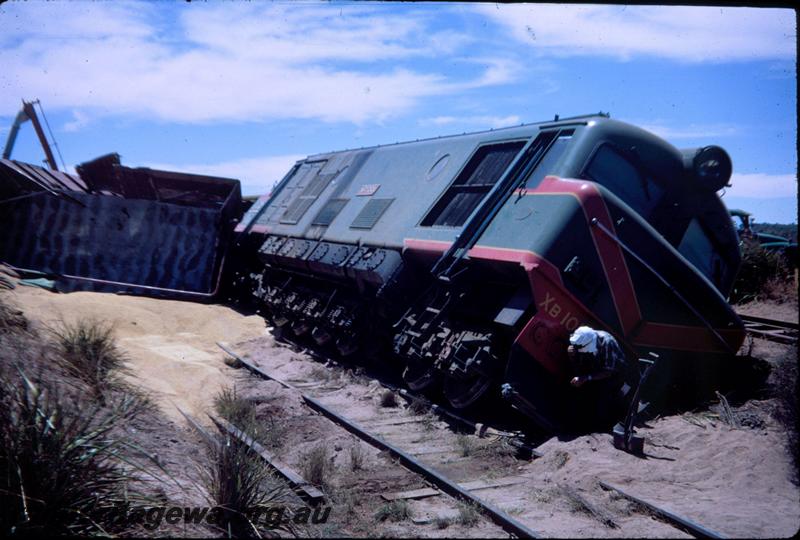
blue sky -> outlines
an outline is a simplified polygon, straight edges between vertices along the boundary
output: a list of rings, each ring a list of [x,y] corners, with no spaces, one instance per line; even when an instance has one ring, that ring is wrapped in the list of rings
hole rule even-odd
[[[22,99],[40,98],[68,168],[108,152],[119,152],[125,165],[155,167],[240,178],[245,194],[262,194],[281,178],[295,160],[313,153],[485,129],[600,111],[652,130],[680,148],[716,144],[726,148],[734,161],[733,186],[723,195],[727,205],[751,210],[758,221],[797,222],[796,24],[794,10],[709,7],[517,4],[355,3],[10,2],[0,5],[0,140],[4,142]],[[12,158],[39,163],[44,157],[30,125],[22,127]]]

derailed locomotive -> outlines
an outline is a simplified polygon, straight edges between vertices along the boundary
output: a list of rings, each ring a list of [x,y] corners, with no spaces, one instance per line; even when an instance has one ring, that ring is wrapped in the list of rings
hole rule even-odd
[[[632,360],[653,351],[671,368],[658,376],[714,365],[736,353],[744,337],[743,325],[726,301],[740,262],[737,233],[717,192],[729,182],[732,165],[726,152],[717,146],[680,150],[648,132],[600,114],[447,137],[315,155],[298,162],[269,194],[258,199],[238,224],[236,287],[258,305],[276,333],[286,332],[347,355],[366,350],[378,361],[403,363],[403,378],[412,390],[443,394],[454,408],[478,407],[484,399],[501,396],[549,430],[568,429],[586,419],[587,393],[569,386],[571,369],[566,350],[570,333],[582,324],[611,332]],[[617,397],[592,395],[591,400],[613,400]]]

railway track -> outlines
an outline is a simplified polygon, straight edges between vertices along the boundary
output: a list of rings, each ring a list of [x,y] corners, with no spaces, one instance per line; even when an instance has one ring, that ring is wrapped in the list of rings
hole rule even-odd
[[[459,434],[441,421],[433,430],[424,424],[427,417],[409,411],[414,407],[376,410],[376,414],[364,415],[363,408],[332,402],[329,396],[337,392],[336,386],[320,385],[307,378],[297,380],[278,377],[244,356],[220,344],[228,355],[251,373],[262,379],[275,381],[287,391],[299,395],[304,405],[371,446],[391,456],[393,460],[420,477],[421,488],[381,494],[385,500],[404,499],[422,507],[436,498],[447,497],[466,502],[478,509],[484,517],[514,537],[533,537],[553,534],[539,528],[544,515],[552,518],[555,505],[539,503],[530,509],[532,497],[536,500],[535,488],[536,478],[517,473],[514,456],[504,460],[491,453],[496,441],[511,442],[515,434],[476,425],[441,407],[436,412],[444,420],[449,419],[461,424],[471,435]],[[604,531],[603,536],[640,536],[644,525],[652,536],[681,536],[702,538],[719,538],[723,536],[669,510],[618,489],[612,484],[599,481],[585,497],[571,489],[560,489],[559,493],[571,506],[559,523],[568,519],[577,522],[576,531]],[[618,515],[607,507],[613,493],[616,498],[627,498],[634,502],[634,517]],[[316,361],[330,361],[326,369],[334,370],[333,361],[315,352]],[[408,394],[409,403],[426,404],[420,397]],[[543,455],[534,449],[523,462]],[[374,388],[381,388],[377,380],[369,383]],[[476,471],[482,472],[475,481]],[[575,514],[574,507],[582,510]]]
[[[798,324],[778,320],[740,314],[738,314],[744,323],[747,331],[752,336],[780,343],[789,344],[796,344],[798,337]]]

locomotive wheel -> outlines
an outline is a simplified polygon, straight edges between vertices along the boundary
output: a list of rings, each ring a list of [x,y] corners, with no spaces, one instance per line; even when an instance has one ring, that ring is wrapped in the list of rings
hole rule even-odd
[[[276,340],[282,340],[291,326],[290,320],[285,317],[281,315],[276,316],[272,317],[272,327],[271,331]]]
[[[282,326],[272,326],[271,332],[276,341],[282,341],[286,334],[288,329],[288,325],[284,325]]]
[[[307,333],[310,328],[309,324],[304,321],[297,321],[291,324],[291,328],[294,335],[299,337]]]
[[[425,393],[430,391],[437,387],[441,380],[439,372],[429,366],[416,362],[409,362],[404,370],[402,375],[403,379],[411,390],[418,392]]]
[[[462,378],[458,378],[453,376],[446,376],[444,382],[444,394],[449,403],[456,409],[464,409],[469,407],[474,404],[487,394],[487,391],[492,387],[493,379],[484,375],[477,374]]]
[[[312,337],[317,345],[323,346],[332,340],[332,336],[324,329],[319,327],[315,327],[312,331]]]
[[[353,355],[359,348],[358,340],[354,337],[341,337],[336,340],[335,345],[339,353],[343,357],[347,357]]]

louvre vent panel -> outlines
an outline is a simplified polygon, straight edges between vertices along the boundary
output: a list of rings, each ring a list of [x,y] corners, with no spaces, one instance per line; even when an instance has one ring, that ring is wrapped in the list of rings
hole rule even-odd
[[[349,199],[332,199],[326,203],[316,216],[312,222],[312,225],[319,226],[329,226],[343,208],[347,203]]]
[[[279,222],[286,224],[297,224],[315,200],[314,198],[306,198],[300,197],[291,203]]]
[[[354,220],[350,226],[350,228],[359,229],[372,229],[394,200],[393,198],[391,199],[371,199],[368,202]]]

